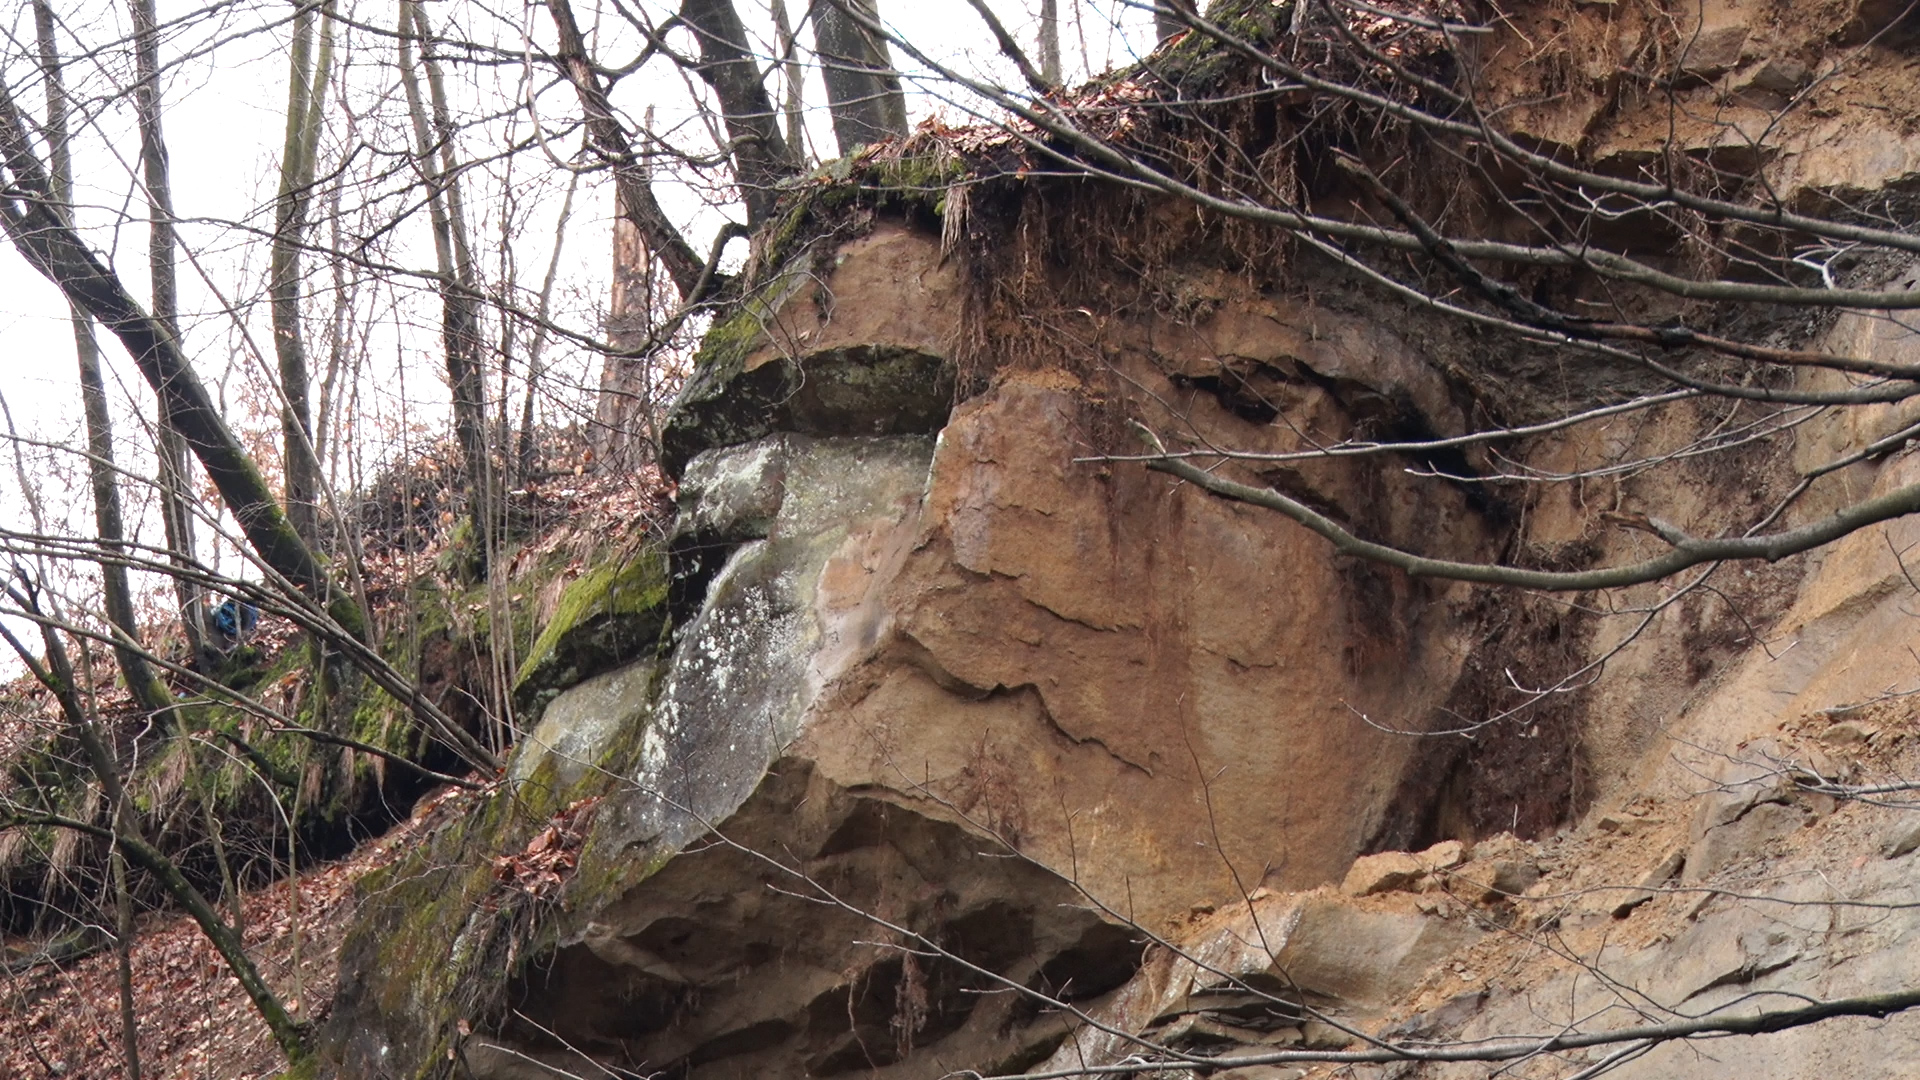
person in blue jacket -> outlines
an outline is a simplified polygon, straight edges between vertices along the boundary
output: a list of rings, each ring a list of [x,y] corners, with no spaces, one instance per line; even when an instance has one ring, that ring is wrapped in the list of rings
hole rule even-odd
[[[234,598],[229,598],[214,611],[211,622],[218,648],[224,653],[233,651],[238,646],[244,644],[258,625],[259,611],[257,607]]]

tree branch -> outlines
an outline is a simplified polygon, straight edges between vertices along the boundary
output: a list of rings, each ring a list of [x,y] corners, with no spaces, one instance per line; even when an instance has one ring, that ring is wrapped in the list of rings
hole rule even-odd
[[[1674,547],[1668,554],[1629,565],[1588,571],[1560,572],[1426,558],[1393,547],[1360,539],[1332,519],[1271,488],[1258,488],[1216,475],[1170,453],[1154,433],[1136,421],[1131,426],[1152,451],[1146,467],[1173,475],[1227,499],[1278,511],[1328,540],[1337,553],[1397,567],[1410,575],[1563,592],[1623,587],[1655,581],[1701,563],[1742,560],[1774,561],[1826,544],[1868,525],[1920,512],[1920,483],[1859,503],[1799,528],[1752,537],[1709,539],[1692,537],[1664,523],[1648,526]]]

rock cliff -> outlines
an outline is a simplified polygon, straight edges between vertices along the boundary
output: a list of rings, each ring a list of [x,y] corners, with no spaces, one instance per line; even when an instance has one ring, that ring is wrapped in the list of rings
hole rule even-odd
[[[981,261],[953,241],[959,187],[936,202],[860,197],[858,181],[822,181],[756,253],[759,290],[713,327],[663,440],[680,485],[677,523],[617,600],[581,595],[523,676],[525,702],[541,711],[497,791],[447,802],[430,843],[365,888],[326,1042],[342,1076],[658,1074],[706,1078],[1045,1072],[1123,1061],[1141,1036],[1196,1053],[1239,1055],[1238,1078],[1294,1076],[1288,1049],[1364,1048],[1364,1035],[1489,1037],[1905,988],[1915,964],[1911,819],[1890,808],[1835,802],[1798,778],[1891,774],[1914,765],[1911,632],[1915,588],[1898,555],[1920,540],[1911,521],[1860,533],[1805,561],[1734,570],[1675,603],[1658,583],[1577,604],[1406,575],[1334,555],[1316,535],[1127,462],[1126,418],[1179,423],[1191,443],[1281,454],[1344,438],[1448,436],[1495,394],[1510,407],[1601,374],[1552,372],[1310,266],[1279,289],[1150,200],[1128,212],[1190,246],[1143,283],[1123,261],[1053,268],[1060,304],[1010,316]],[[1813,423],[1750,455],[1518,495],[1479,480],[1487,460],[1421,460],[1388,471],[1328,460],[1247,472],[1390,542],[1461,560],[1521,552],[1548,566],[1636,553],[1652,539],[1607,524],[1624,496],[1677,508],[1703,536],[1771,493],[1755,455],[1809,455],[1858,435]],[[1722,112],[1681,141],[1730,155],[1755,100],[1805,89],[1821,62],[1872,37],[1873,5],[1768,15],[1712,3],[1681,14],[1689,101]],[[1696,1048],[1562,1048],[1522,1063],[1521,1075],[1572,1075],[1605,1061],[1631,1076],[1903,1076],[1920,1023],[1897,1017]],[[1607,88],[1609,64],[1646,44],[1644,21],[1607,5],[1526,7],[1513,32],[1567,34],[1574,90],[1516,113],[1515,129],[1605,163],[1638,154],[1652,114]],[[1813,111],[1766,142],[1768,174],[1792,192],[1904,190],[1916,171],[1911,131]],[[1522,464],[1562,472],[1681,451],[1722,423],[1709,406],[1679,406],[1653,424],[1594,425],[1528,441]],[[1899,323],[1840,319],[1805,334],[1916,362],[1920,343]],[[1837,104],[1912,75],[1912,59],[1878,43],[1885,54],[1821,85]],[[1910,456],[1860,466],[1821,505],[1914,479]],[[1463,1076],[1483,1066],[1398,1062],[1379,1075]],[[1035,180],[1021,214],[1057,214],[1062,196]],[[1516,58],[1488,69],[1516,85],[1539,74]],[[986,195],[974,195],[969,229],[993,229]]]

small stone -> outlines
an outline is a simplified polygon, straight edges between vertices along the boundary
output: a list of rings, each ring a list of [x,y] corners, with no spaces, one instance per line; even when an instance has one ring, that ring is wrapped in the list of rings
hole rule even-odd
[[[1310,1050],[1334,1050],[1343,1049],[1352,1044],[1353,1039],[1345,1032],[1329,1024],[1309,1020],[1301,1025],[1303,1047]]]
[[[1839,721],[1827,727],[1818,737],[1821,742],[1831,746],[1861,746],[1869,743],[1874,735],[1878,734],[1878,729],[1872,725],[1857,721]]]
[[[1629,894],[1611,910],[1611,916],[1617,919],[1625,918],[1640,906],[1653,899],[1658,894],[1654,891],[1673,879],[1685,867],[1686,851],[1677,849],[1671,852],[1642,879],[1640,888]]]
[[[1355,861],[1342,882],[1341,891],[1348,895],[1358,897],[1405,889],[1425,875],[1427,868],[1421,859],[1407,852],[1384,852],[1373,855],[1365,856]]]
[[[1418,854],[1416,858],[1431,871],[1446,870],[1460,865],[1466,860],[1467,852],[1466,845],[1458,840],[1447,840],[1434,845]]]
[[[1909,816],[1898,821],[1883,841],[1882,852],[1889,859],[1901,857],[1920,849],[1920,817]]]
[[[1513,858],[1498,861],[1494,865],[1492,888],[1503,897],[1509,898],[1524,895],[1527,890],[1540,880],[1543,871],[1532,859]]]
[[[1786,94],[1796,92],[1810,80],[1811,74],[1805,65],[1788,58],[1772,58],[1764,62],[1750,79],[1749,85],[1765,90]]]
[[[1700,30],[1686,46],[1680,62],[1681,70],[1692,75],[1709,78],[1716,76],[1738,65],[1749,35],[1748,27],[1736,23]]]
[[[1523,896],[1543,875],[1535,860],[1525,856],[1521,847],[1515,846],[1507,857],[1474,862],[1449,876],[1448,889],[1463,899],[1478,903],[1491,903]]]

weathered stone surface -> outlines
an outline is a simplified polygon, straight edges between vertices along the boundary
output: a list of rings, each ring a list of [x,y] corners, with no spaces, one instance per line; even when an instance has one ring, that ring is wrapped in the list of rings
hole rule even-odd
[[[1672,851],[1641,879],[1637,889],[1630,891],[1611,908],[1610,914],[1615,918],[1626,918],[1638,907],[1654,899],[1657,894],[1654,890],[1665,886],[1680,874],[1686,863],[1686,851],[1679,849]]]
[[[1436,743],[1388,733],[1441,715],[1486,627],[1466,614],[1472,592],[1329,558],[1321,542],[1266,514],[1218,502],[1140,469],[1081,462],[1095,420],[1081,376],[1063,367],[1013,371],[948,415],[939,381],[951,308],[916,318],[849,302],[855,281],[930,255],[929,239],[883,230],[839,265],[828,305],[791,287],[742,338],[724,327],[676,422],[684,468],[675,568],[699,547],[714,563],[685,578],[685,621],[656,678],[627,668],[562,694],[509,770],[522,798],[601,796],[577,877],[492,985],[521,1014],[472,1043],[478,1074],[524,1076],[530,1059],[572,1069],[543,1026],[603,1060],[708,1077],[886,1071],[901,1078],[1119,1057],[1133,1044],[1068,1033],[1058,1013],[1017,1005],[990,976],[900,952],[915,933],[1136,1032],[1206,1044],[1341,1046],[1352,1036],[1306,1016],[1303,1004],[1369,1024],[1437,977],[1444,1002],[1489,969],[1437,962],[1484,939],[1455,898],[1503,901],[1532,890],[1541,864],[1513,838],[1482,839],[1471,862],[1459,841],[1349,864],[1390,826],[1422,837],[1471,834],[1427,800],[1395,821],[1395,799]],[[1252,300],[1205,318],[1155,356],[1116,359],[1141,386],[1191,391],[1194,437],[1283,452],[1310,436],[1259,420],[1259,404],[1283,401],[1290,423],[1320,439],[1402,419],[1453,431],[1461,408],[1419,347],[1357,316]],[[502,950],[483,912],[501,900],[483,860],[511,852],[542,819],[513,819],[500,798],[393,888],[427,905],[418,922],[372,903],[353,971],[361,1064],[377,1046],[416,1063],[443,1051],[449,1011],[420,1010],[419,995]],[[1694,700],[1648,689],[1698,684],[1662,671],[1633,690],[1662,731],[1779,708],[1778,685],[1806,688],[1848,648],[1890,648],[1902,625],[1840,573],[1800,614],[1825,635]],[[1457,557],[1491,557],[1506,549],[1465,496],[1320,463],[1258,476],[1338,508],[1371,536]],[[1698,958],[1650,948],[1631,985],[1678,1002],[1799,979],[1810,939],[1769,925],[1717,928],[1683,940]],[[1777,790],[1723,775],[1728,794],[1646,853],[1682,847],[1691,880],[1705,881],[1765,852],[1805,817]],[[1175,925],[1194,959],[1144,953],[1119,913],[1152,930]],[[1636,933],[1669,902],[1650,891],[1630,897],[1646,911],[1614,929]],[[941,297],[946,270],[921,268],[914,296]],[[1570,502],[1558,512],[1572,540],[1590,525]],[[1293,893],[1340,879],[1357,898]],[[1616,887],[1583,914],[1604,918],[1621,900]],[[1455,894],[1392,895],[1425,879]],[[930,437],[856,435],[898,423]],[[1656,624],[1646,640],[1672,645],[1683,632]]]
[[[1422,861],[1411,854],[1403,852],[1384,852],[1357,858],[1341,883],[1341,892],[1351,896],[1364,896],[1407,888],[1416,884],[1428,872],[1428,868]]]
[[[1920,849],[1920,818],[1901,820],[1887,832],[1882,844],[1882,853],[1886,858],[1893,859],[1900,858]]]
[[[878,609],[841,613],[821,608],[821,593],[858,568],[860,553],[874,543],[889,543],[923,494],[932,440],[899,437],[874,439],[790,440],[785,497],[766,537],[740,545],[713,581],[697,618],[680,632],[652,724],[647,728],[639,771],[629,778],[634,789],[621,808],[621,829],[669,853],[728,814],[759,784],[769,764],[796,740],[825,682],[877,632]]]
[[[747,442],[781,430],[816,435],[874,436],[934,433],[941,428],[953,403],[954,373],[949,357],[960,307],[955,273],[942,265],[932,239],[898,226],[884,225],[837,250],[831,273],[822,280],[811,265],[791,265],[734,314],[707,334],[692,373],[670,412],[662,433],[662,466],[675,476],[701,451]],[[814,258],[810,251],[798,257],[802,264]]]
[[[660,665],[650,658],[598,675],[558,694],[545,709],[539,723],[517,749],[507,770],[510,784],[529,783],[549,761],[553,772],[547,781],[568,789],[579,782],[589,769],[600,767],[621,740],[633,738],[652,706],[652,693]]]
[[[1125,981],[1142,954],[1113,911],[1150,925],[1237,894],[1236,880],[1281,889],[1335,881],[1382,823],[1417,746],[1360,715],[1418,727],[1449,694],[1469,648],[1460,587],[1375,574],[1334,561],[1314,536],[1143,471],[1077,464],[1089,418],[1085,388],[1065,369],[1016,373],[948,415],[938,380],[912,377],[940,438],[857,435],[859,409],[921,416],[851,383],[752,382],[793,355],[853,355],[869,341],[931,357],[940,312],[915,320],[843,303],[823,311],[795,296],[783,301],[793,317],[740,347],[728,379],[691,386],[682,411],[714,408],[686,439],[681,508],[672,543],[679,627],[649,694],[609,682],[575,686],[509,769],[516,782],[560,787],[611,731],[616,743],[568,792],[605,780],[576,875],[510,991],[518,1009],[615,1061],[675,1062],[695,1076],[868,1069],[898,1051],[883,1008],[912,976],[900,955],[853,944],[882,933],[850,912],[773,899],[770,855],[854,888],[856,905],[945,942],[1004,928],[1023,944],[994,967],[1082,1001]],[[1312,321],[1310,311],[1275,308],[1256,325],[1216,327],[1220,341],[1289,378],[1304,423],[1333,430],[1386,408],[1418,410],[1420,425],[1456,423],[1444,386],[1413,347],[1357,319]],[[1410,914],[1364,913],[1318,903],[1294,909],[1287,963],[1311,993],[1359,1010],[1387,996],[1461,927]],[[911,1041],[942,1048],[908,1070],[946,1071],[938,1061],[1037,1063],[1065,1033],[1055,1013],[1012,1020],[1012,997],[975,1008],[981,986],[926,971],[926,993],[944,997]],[[1301,472],[1328,500],[1351,500],[1376,535],[1464,556],[1483,550],[1490,533],[1459,492],[1390,480],[1384,492],[1344,467]],[[850,282],[932,255],[927,240],[877,231],[832,276],[843,300]],[[1289,447],[1293,430],[1252,426],[1225,400],[1194,410],[1202,431]],[[407,932],[459,937],[459,906],[486,895],[486,877],[440,885],[452,898]],[[549,1050],[533,1027],[490,1030],[501,1076]],[[369,961],[356,968],[362,999],[391,1003],[411,976]],[[463,835],[468,852],[497,858],[525,840],[515,825]],[[352,1014],[372,1030],[393,1032],[406,1013],[387,1004]],[[432,1051],[433,1038],[389,1034],[380,1045]],[[1438,847],[1422,867],[1458,861],[1458,844]],[[944,271],[919,275],[936,299]],[[752,851],[712,843],[714,828]],[[1141,358],[1138,378],[1167,380]]]
[[[1463,919],[1443,919],[1410,912],[1372,910],[1324,889],[1309,894],[1259,894],[1182,933],[1178,952],[1155,949],[1138,975],[1093,1011],[1102,1028],[1082,1027],[1039,1071],[1110,1064],[1138,1051],[1130,1035],[1166,1040],[1182,1030],[1178,1024],[1193,1014],[1250,1016],[1258,1010],[1298,1029],[1300,1045],[1315,1049],[1341,1048],[1354,1040],[1342,1027],[1369,1024],[1379,1008],[1419,983],[1439,959],[1481,938],[1482,932]],[[1325,1022],[1325,1017],[1337,1018],[1341,1027]]]
[[[1742,23],[1703,26],[1699,31],[1685,42],[1681,58],[1681,69],[1688,74],[1704,77],[1716,76],[1738,65],[1743,56],[1743,50],[1750,35],[1750,29]]]
[[[678,508],[672,540],[695,538],[712,543],[735,543],[767,537],[784,500],[789,449],[786,437],[776,434],[748,443],[701,452],[688,464],[680,480]]]
[[[1348,896],[1364,896],[1399,890],[1416,891],[1425,884],[1452,881],[1457,875],[1448,872],[1468,861],[1468,847],[1459,840],[1447,840],[1418,853],[1396,852],[1381,852],[1356,859],[1342,881],[1341,891]]]
[[[1440,842],[1418,853],[1416,857],[1431,872],[1449,870],[1460,865],[1469,858],[1469,848],[1465,843],[1456,839]],[[1478,855],[1478,845],[1473,850],[1473,854]]]
[[[984,852],[969,830],[889,800],[839,789],[801,760],[782,759],[719,829],[727,840],[684,853],[565,932],[555,949],[508,989],[514,1016],[495,1038],[490,1060],[503,1063],[497,1075],[517,1077],[527,1058],[567,1070],[580,1062],[555,1039],[615,1061],[647,1061],[652,1068],[694,1077],[804,1078],[885,1068],[919,1045],[972,1061],[1018,1060],[1057,1043],[1065,1030],[1061,1017],[1025,1007],[993,977],[1079,1000],[1106,992],[1136,971],[1144,945],[1134,934],[1084,907],[1069,884],[1035,866]],[[901,950],[915,941],[903,934],[923,935],[994,975]],[[903,995],[917,995],[915,1008],[901,1021]],[[884,914],[884,926],[860,913]]]
[[[1770,842],[1786,836],[1806,823],[1806,814],[1798,807],[1791,783],[1782,777],[1771,775],[1720,789],[1703,798],[1692,828],[1692,846],[1686,857],[1685,880],[1691,883],[1705,880],[1737,860],[1758,854]]]

